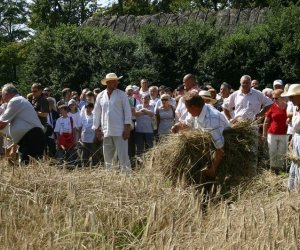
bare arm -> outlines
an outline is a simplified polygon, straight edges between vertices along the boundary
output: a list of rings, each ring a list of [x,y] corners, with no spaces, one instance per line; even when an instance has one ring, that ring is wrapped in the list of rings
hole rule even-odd
[[[267,132],[270,126],[270,118],[266,117],[264,121],[263,128],[263,137],[266,137],[267,136]]]

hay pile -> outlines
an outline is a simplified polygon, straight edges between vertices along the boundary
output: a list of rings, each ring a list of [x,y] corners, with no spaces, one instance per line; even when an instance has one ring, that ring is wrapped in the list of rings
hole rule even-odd
[[[175,184],[179,180],[183,180],[188,184],[202,184],[203,180],[201,177],[201,170],[211,165],[212,157],[215,150],[210,134],[199,130],[188,130],[178,134],[172,134],[152,149],[145,154],[145,166],[151,166],[157,168]],[[253,167],[257,162],[257,150],[254,149],[257,147],[257,133],[254,127],[248,122],[240,122],[224,132],[225,142],[225,155],[218,170],[217,177],[222,180],[227,176],[237,177],[250,176],[254,176],[257,170]]]

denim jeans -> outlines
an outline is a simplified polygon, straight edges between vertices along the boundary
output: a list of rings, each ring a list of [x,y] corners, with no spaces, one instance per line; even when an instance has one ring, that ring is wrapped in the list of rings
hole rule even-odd
[[[153,133],[140,133],[136,132],[135,139],[137,150],[137,155],[139,155],[143,153],[148,149],[153,147],[153,143],[154,135]]]

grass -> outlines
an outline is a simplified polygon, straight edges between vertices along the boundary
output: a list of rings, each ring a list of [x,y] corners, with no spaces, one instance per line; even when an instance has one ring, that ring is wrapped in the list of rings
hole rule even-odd
[[[130,177],[114,172],[106,172],[100,168],[69,171],[58,169],[43,162],[22,168],[11,168],[2,160],[0,171],[0,249],[242,249],[299,249],[300,215],[300,201],[298,192],[288,193],[286,189],[287,176],[275,176],[267,170],[254,179],[235,188],[227,198],[219,194],[207,200],[204,195],[197,193],[193,187],[172,186],[159,172],[148,169],[139,170]]]

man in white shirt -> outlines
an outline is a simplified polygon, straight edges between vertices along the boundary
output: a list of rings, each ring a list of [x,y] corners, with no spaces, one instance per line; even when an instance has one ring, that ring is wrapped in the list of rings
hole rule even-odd
[[[216,174],[217,169],[224,155],[224,138],[223,133],[224,129],[230,127],[230,125],[228,121],[223,114],[210,105],[205,104],[204,100],[200,95],[196,95],[192,93],[187,93],[184,97],[184,101],[189,114],[184,121],[180,122],[176,124],[172,127],[172,131],[175,133],[179,131],[188,127],[192,127],[210,133],[216,150],[212,160],[212,165],[207,169],[203,172],[205,176],[214,177]]]
[[[93,128],[95,131],[95,136],[100,137],[103,135],[103,154],[106,168],[109,169],[112,167],[112,162],[116,150],[121,170],[130,173],[131,169],[128,153],[128,139],[130,135],[132,116],[128,98],[125,93],[117,88],[119,81],[122,77],[117,77],[116,73],[108,73],[105,78],[101,80],[102,84],[107,86],[107,89],[98,94],[94,109],[94,115]]]
[[[156,86],[152,86],[149,88],[150,100],[150,105],[154,106],[155,108],[156,103],[161,99],[158,96],[158,87]]]
[[[143,78],[140,82],[140,86],[141,86],[139,93],[141,96],[144,95],[145,95],[149,94],[149,90],[148,85],[149,85],[148,80],[144,79]]]
[[[222,106],[225,114],[229,121],[233,124],[240,120],[254,120],[258,118],[262,118],[273,103],[271,99],[265,96],[259,91],[255,89],[251,88],[251,77],[247,75],[243,75],[240,80],[240,85],[241,85],[240,89],[229,96],[224,102]],[[231,114],[234,109],[234,118]]]
[[[192,91],[197,92],[199,91],[199,87],[197,83],[196,78],[195,76],[191,74],[188,74],[184,76],[183,81],[184,88],[186,92],[190,92]],[[187,114],[187,112],[183,99],[183,97],[182,96],[179,100],[178,104],[175,111],[176,117],[180,120],[178,121],[184,120]]]
[[[7,103],[7,107],[3,114],[0,117],[0,130],[4,129],[7,125],[9,128],[9,132],[14,144],[19,144],[19,160],[21,163],[28,164],[29,162],[29,157],[40,158],[43,154],[45,143],[44,137],[43,126],[40,121],[36,112],[30,102],[23,97],[19,95],[17,89],[11,84],[7,84],[2,87],[2,97],[3,101]]]

